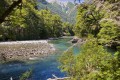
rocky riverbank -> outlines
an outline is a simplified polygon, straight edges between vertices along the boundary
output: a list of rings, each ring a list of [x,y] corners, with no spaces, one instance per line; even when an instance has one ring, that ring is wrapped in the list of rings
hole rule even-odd
[[[48,56],[48,55],[53,53],[55,50],[54,46],[51,44],[47,42],[49,41],[45,40],[39,40],[37,41],[22,41],[8,42],[1,42],[0,45],[0,60],[2,61],[17,60],[30,60],[28,59],[32,60],[42,57]]]

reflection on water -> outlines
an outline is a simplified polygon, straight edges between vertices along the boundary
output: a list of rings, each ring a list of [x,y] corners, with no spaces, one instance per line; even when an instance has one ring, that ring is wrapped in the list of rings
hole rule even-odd
[[[63,73],[58,69],[59,63],[57,62],[58,58],[61,54],[64,51],[69,48],[72,44],[71,45],[68,41],[71,39],[60,39],[58,40],[54,40],[50,42],[53,43],[57,51],[56,52],[56,53],[49,56],[33,63],[18,63],[20,62],[16,63],[17,62],[13,63],[9,63],[1,65],[0,66],[0,80],[9,80],[11,76],[12,77],[13,77],[14,80],[18,80],[20,75],[31,68],[33,69],[33,72],[31,78],[33,80],[46,80],[47,78],[51,78],[52,76],[52,74],[54,74],[59,77],[64,77],[65,75],[65,73]],[[74,53],[79,53],[79,48],[75,47],[74,48]]]

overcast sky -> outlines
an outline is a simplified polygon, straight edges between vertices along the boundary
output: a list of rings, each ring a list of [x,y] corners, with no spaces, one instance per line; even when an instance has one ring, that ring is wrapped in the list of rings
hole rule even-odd
[[[56,0],[56,1],[65,2],[69,2],[67,1],[74,2],[74,0]],[[48,2],[55,1],[55,0],[47,0]],[[81,0],[82,3],[84,0]]]

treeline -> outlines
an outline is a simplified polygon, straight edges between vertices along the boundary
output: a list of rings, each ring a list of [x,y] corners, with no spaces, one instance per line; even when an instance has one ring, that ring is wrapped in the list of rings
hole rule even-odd
[[[12,40],[25,40],[40,39],[44,39],[52,37],[59,37],[63,35],[63,31],[64,21],[63,23],[59,15],[55,14],[54,14],[46,8],[47,9],[41,10],[39,11],[37,7],[37,2],[34,0],[19,0],[22,2],[18,4],[15,3],[18,1],[5,0],[1,0],[0,3],[0,18],[1,20],[3,16],[6,12],[10,14],[8,14],[6,15],[4,20],[0,25],[0,39],[1,41]],[[9,7],[10,9],[12,5],[13,7],[13,4],[16,4],[12,10],[13,11],[9,11]],[[70,26],[65,26],[68,27]]]
[[[60,67],[60,68],[62,71],[67,73],[68,77],[70,77],[70,79],[68,80],[119,80],[120,78],[120,23],[120,17],[119,19],[120,13],[119,9],[120,7],[120,1],[118,0],[89,0],[79,5],[78,6],[78,10],[77,14],[76,25],[74,28],[75,34],[81,38],[85,38],[86,40],[86,42],[82,45],[81,46],[80,53],[76,55],[73,52],[73,50],[69,50],[69,51],[63,53],[59,60],[61,64]],[[106,46],[110,46],[108,47],[116,48],[116,52],[112,53],[108,52],[105,47]]]

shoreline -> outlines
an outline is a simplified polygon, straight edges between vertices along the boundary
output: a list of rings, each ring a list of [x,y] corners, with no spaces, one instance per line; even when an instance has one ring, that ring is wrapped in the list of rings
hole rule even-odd
[[[11,60],[19,60],[23,61],[28,60],[34,60],[46,57],[47,56],[54,53],[55,52],[55,48],[53,44],[47,42],[51,40],[32,40],[30,41],[16,41],[4,42],[0,42],[0,60],[2,61],[6,61],[4,62]]]
[[[19,44],[32,43],[40,43],[38,42],[43,43],[48,43],[49,40],[30,40],[26,41],[12,41],[0,42],[0,45],[7,44]]]

